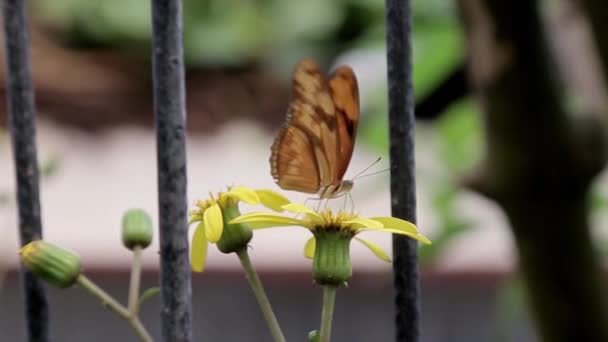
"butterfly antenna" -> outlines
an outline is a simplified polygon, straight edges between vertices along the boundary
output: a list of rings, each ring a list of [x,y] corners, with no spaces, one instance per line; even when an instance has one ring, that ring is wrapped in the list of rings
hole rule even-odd
[[[386,172],[390,170],[390,168],[386,168],[388,169],[385,169],[371,173],[363,175],[361,175],[355,178],[353,178],[353,180],[362,178],[374,175],[381,173]]]
[[[363,170],[356,174],[356,175],[351,179],[354,180],[358,178],[364,173],[376,164],[381,160],[381,157],[378,157],[376,161],[375,161]]]

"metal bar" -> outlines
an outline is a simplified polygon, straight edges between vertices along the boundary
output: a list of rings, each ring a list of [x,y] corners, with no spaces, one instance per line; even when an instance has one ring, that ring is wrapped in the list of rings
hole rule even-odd
[[[39,194],[39,173],[36,148],[36,130],[35,125],[36,113],[34,101],[34,91],[31,76],[30,58],[28,46],[28,33],[25,13],[27,8],[24,0],[5,0],[3,9],[5,36],[5,46],[7,58],[7,98],[9,121],[16,175],[17,197],[19,220],[20,244],[24,245],[35,239],[41,239],[42,231]],[[28,341],[48,341],[48,306],[44,284],[31,273],[22,268],[22,282],[25,307]]]
[[[190,341],[192,337],[191,326],[191,276],[188,251],[187,220],[186,126],[184,66],[183,55],[182,0],[152,0],[154,104],[157,140],[157,155],[159,206],[161,273],[160,277],[161,291],[161,328],[163,340],[174,342]]]
[[[388,82],[391,191],[392,215],[416,223],[416,201],[414,147],[414,99],[412,79],[411,18],[411,0],[386,0],[386,28],[387,50]],[[420,290],[418,260],[418,246],[416,241],[400,235],[393,235],[393,263],[396,317],[396,342],[415,342],[420,340]]]

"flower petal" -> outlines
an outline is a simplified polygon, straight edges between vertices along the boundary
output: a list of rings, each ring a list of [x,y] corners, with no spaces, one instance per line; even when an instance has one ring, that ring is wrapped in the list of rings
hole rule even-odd
[[[198,272],[203,272],[206,264],[206,259],[208,247],[208,243],[207,239],[205,235],[205,230],[204,223],[202,222],[197,225],[194,233],[191,246],[191,267],[193,271]]]
[[[217,203],[207,209],[204,213],[204,220],[205,234],[209,242],[216,243],[221,237],[223,230],[223,219],[222,212],[220,207]]]
[[[305,226],[306,222],[300,219],[289,217],[284,216],[280,214],[273,213],[259,212],[252,212],[237,217],[229,222],[230,224],[244,223],[248,224],[254,229],[260,228],[280,226],[296,225],[301,226]]]
[[[379,221],[373,220],[371,219],[358,217],[354,219],[348,220],[342,222],[343,224],[350,225],[355,228],[365,228],[380,229],[384,227],[383,223]]]
[[[311,220],[315,220],[318,221],[323,222],[323,218],[320,214],[304,205],[297,203],[288,203],[290,204],[283,205],[282,208],[287,211],[294,213],[307,215]]]
[[[307,240],[307,241],[304,248],[304,254],[306,258],[313,259],[315,254],[316,244],[316,240],[314,236]]]
[[[192,225],[190,224],[197,222],[202,221],[202,218],[197,214],[193,214],[188,222],[188,225]]]
[[[248,187],[241,186],[237,187],[233,187],[225,194],[228,196],[232,196],[248,204],[256,205],[260,203],[260,199],[257,193],[252,189]]]
[[[256,222],[248,222],[247,225],[250,229],[255,230],[259,230],[263,229],[281,227],[294,226],[293,224],[289,224],[273,222],[263,221],[258,221]]]
[[[277,192],[270,190],[265,189],[256,190],[257,195],[258,195],[260,200],[263,205],[275,211],[280,212],[284,210],[282,206],[290,203],[290,201],[284,196]]]
[[[372,217],[371,219],[382,223],[384,227],[396,229],[411,233],[412,234],[418,234],[417,227],[413,224],[407,221],[398,218],[392,217]]]
[[[364,245],[368,248],[379,258],[384,261],[389,262],[392,260],[390,258],[383,249],[378,245],[368,240],[356,237],[354,238]]]
[[[363,228],[359,230],[362,231],[376,231],[380,230],[386,232],[402,235],[404,235],[419,241],[426,244],[430,244],[432,243],[429,239],[424,236],[419,234],[420,233],[412,233],[397,229],[391,228],[383,228],[379,229],[367,228]]]

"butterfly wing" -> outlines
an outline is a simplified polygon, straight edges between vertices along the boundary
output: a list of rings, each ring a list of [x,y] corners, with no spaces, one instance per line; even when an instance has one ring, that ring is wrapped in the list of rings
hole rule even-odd
[[[274,142],[270,159],[272,176],[282,188],[315,194],[320,188],[331,184],[337,176],[338,155],[336,152],[339,148],[334,104],[329,91],[328,83],[317,63],[310,59],[303,59],[296,67],[293,78],[292,97],[288,111],[286,123]]]
[[[338,161],[334,181],[341,182],[350,162],[353,152],[357,126],[359,121],[360,111],[358,87],[356,76],[351,68],[347,66],[340,66],[333,74],[329,82],[330,92],[335,106],[336,130],[338,144],[337,157]]]
[[[309,139],[304,131],[294,126],[286,125],[282,130],[272,146],[271,165],[271,172],[273,177],[281,188],[289,190],[294,190],[309,193],[316,193],[320,186],[316,160]]]
[[[271,158],[271,172],[280,187],[285,189],[311,193],[316,193],[331,186],[332,191],[339,188],[353,153],[355,136],[359,115],[359,98],[356,78],[352,69],[346,66],[339,67],[328,82],[317,63],[310,59],[304,59],[296,67],[293,78],[292,98],[288,112],[286,123],[273,144]]]

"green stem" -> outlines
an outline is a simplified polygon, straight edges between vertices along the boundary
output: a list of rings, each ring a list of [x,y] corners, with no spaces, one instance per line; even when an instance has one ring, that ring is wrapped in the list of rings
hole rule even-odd
[[[249,257],[246,246],[245,248],[236,253],[247,275],[248,280],[269,327],[270,330],[275,342],[284,342],[286,341],[275,315],[258,276],[254,269]]]
[[[143,342],[153,342],[153,340],[137,316],[132,316],[128,309],[123,306],[107,293],[82,274],[80,274],[77,279],[77,283],[94,296],[101,300],[102,304],[108,307],[128,322]]]
[[[334,309],[336,294],[337,286],[327,285],[324,288],[324,292],[322,313],[320,335],[320,342],[330,342],[331,334],[331,329]]]
[[[126,308],[107,293],[82,274],[80,274],[77,279],[77,283],[91,294],[100,299],[103,305],[108,307],[115,312],[120,316],[125,319],[130,319],[130,313]]]
[[[135,246],[133,249],[133,258],[129,290],[128,303],[128,310],[132,316],[137,316],[139,309],[139,297],[141,276],[142,262],[142,250],[140,246]]]

